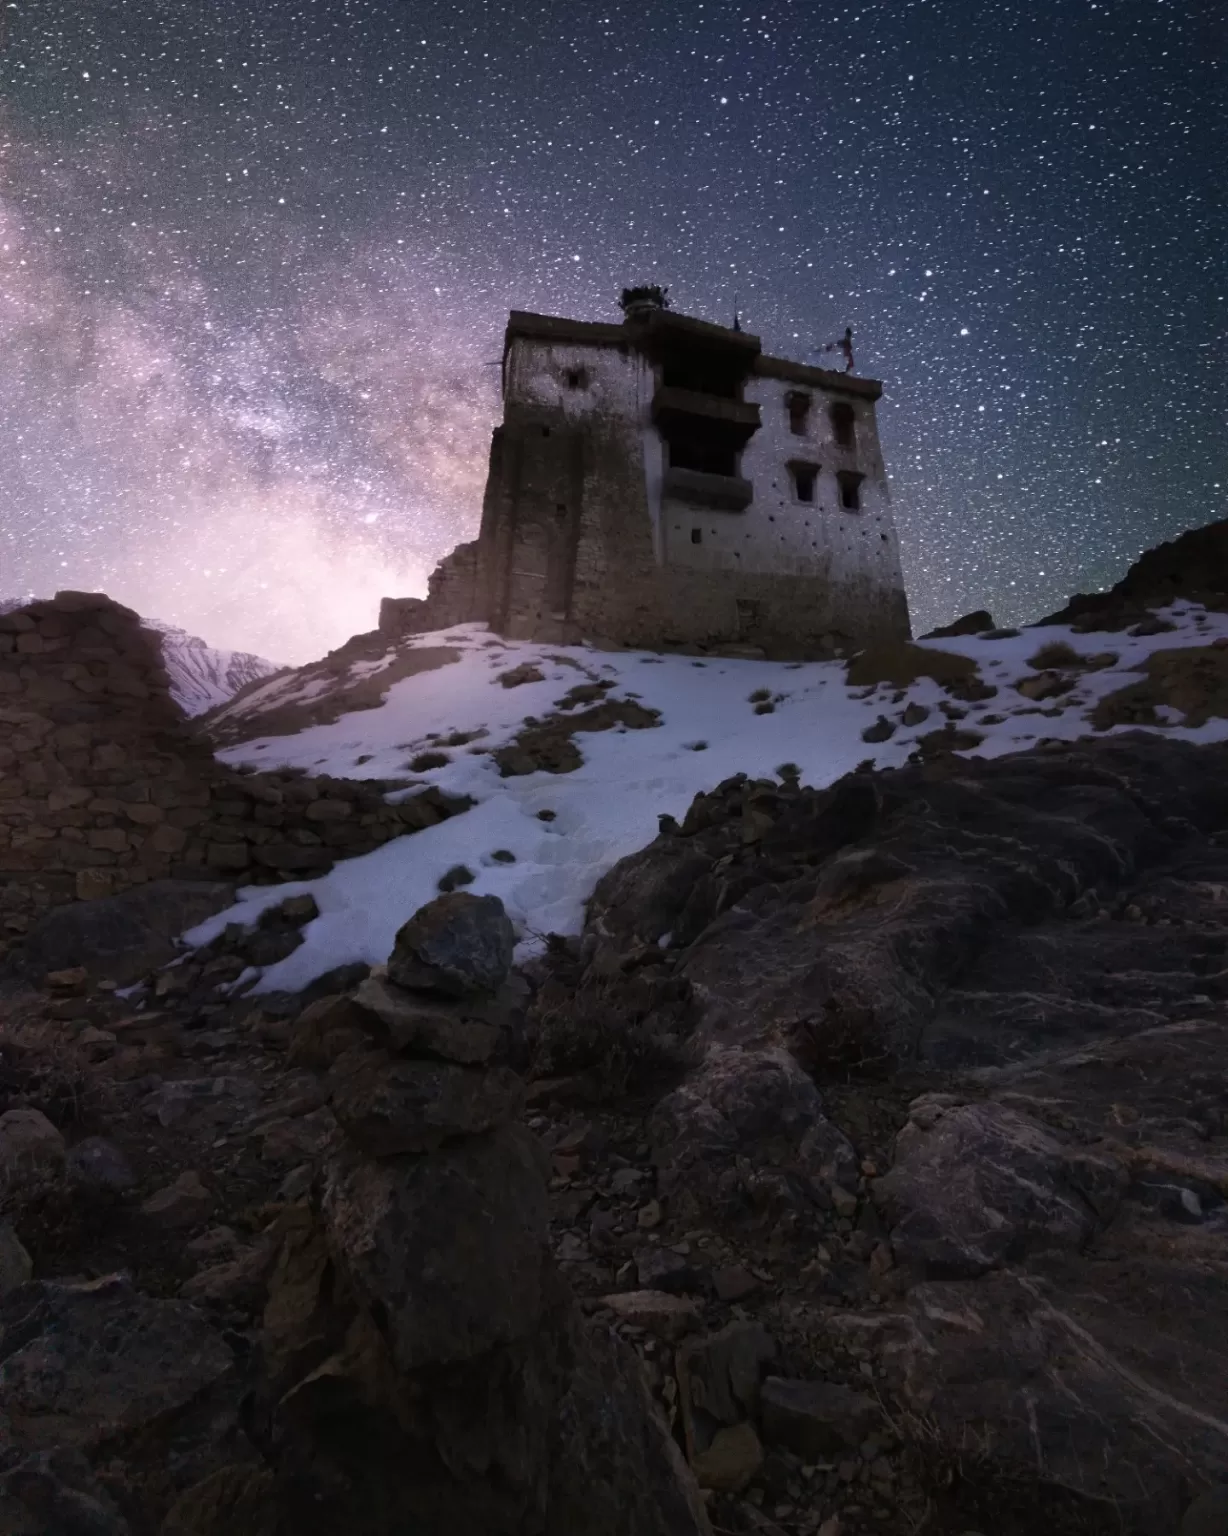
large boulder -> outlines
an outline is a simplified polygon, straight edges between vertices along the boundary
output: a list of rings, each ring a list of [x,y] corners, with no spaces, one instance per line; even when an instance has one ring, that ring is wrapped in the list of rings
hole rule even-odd
[[[330,1245],[362,1303],[382,1319],[393,1363],[403,1373],[433,1362],[466,1361],[531,1332],[543,1307],[547,1216],[543,1157],[534,1138],[520,1127],[507,1127],[448,1145],[429,1156],[373,1160],[345,1151],[327,1169],[322,1211]]]
[[[822,1099],[814,1084],[786,1051],[714,1047],[700,1068],[659,1102],[649,1121],[649,1133],[659,1171],[658,1188],[677,1219],[770,1226],[775,1235],[800,1234],[833,1204],[833,1190],[855,1191],[858,1175],[856,1154],[845,1136],[825,1115]]]
[[[398,930],[386,972],[390,981],[407,989],[456,997],[495,993],[511,969],[515,940],[514,930],[499,898],[459,891],[440,896],[422,907]]]
[[[17,1536],[41,1536],[50,1531],[96,1536],[145,1536],[150,1513],[208,1473],[243,1440],[238,1427],[240,1388],[234,1353],[218,1331],[191,1304],[145,1296],[120,1274],[95,1280],[29,1282],[0,1299],[0,1528]]]
[[[1142,734],[1058,745],[989,760],[948,758],[851,778],[825,792],[735,779],[696,799],[682,824],[612,871],[597,888],[575,959],[560,1006],[583,1018],[642,966],[690,986],[690,1045],[701,1064],[658,1103],[648,1122],[666,1220],[734,1236],[779,1276],[792,1259],[815,1289],[858,1309],[874,1293],[876,1308],[822,1316],[833,1359],[857,1360],[895,1426],[928,1468],[961,1468],[960,1528],[1122,1531],[1130,1536],[1173,1536],[1194,1497],[1222,1482],[1228,1459],[1228,1269],[1222,1260],[1228,1224],[1228,982],[1228,744],[1197,747]],[[832,1434],[832,1382],[771,1381],[755,1424],[764,1439],[812,1456]],[[730,1478],[754,1458],[736,1401],[697,1449],[704,1477]],[[812,1370],[813,1350],[778,1368]],[[636,1028],[660,1026],[650,1006]]]

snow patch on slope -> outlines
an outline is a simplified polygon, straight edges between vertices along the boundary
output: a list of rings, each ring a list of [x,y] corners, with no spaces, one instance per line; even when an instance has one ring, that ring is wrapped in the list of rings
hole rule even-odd
[[[436,894],[439,877],[459,863],[474,872],[473,892],[500,896],[518,930],[522,955],[539,946],[543,934],[578,932],[586,901],[601,874],[655,837],[661,814],[682,819],[694,795],[735,774],[774,778],[782,765],[795,764],[806,784],[826,786],[864,761],[881,768],[901,766],[917,747],[917,738],[944,724],[951,698],[936,681],[924,677],[906,688],[851,689],[839,662],[788,663],[596,650],[496,640],[481,626],[468,625],[403,642],[417,647],[455,647],[458,660],[392,683],[382,703],[291,734],[252,740],[219,753],[229,763],[359,778],[415,777],[478,802],[463,815],[340,864],[316,881],[244,889],[237,905],[190,933],[189,943],[205,943],[230,922],[249,924],[288,894],[311,891],[320,909],[297,952],[265,972],[253,990],[298,990],[334,965],[385,960],[400,923]],[[1155,636],[1082,634],[1058,625],[997,639],[967,636],[918,643],[971,657],[997,694],[965,709],[959,724],[983,738],[968,756],[991,756],[1091,734],[1090,714],[1101,698],[1140,679],[1140,667],[1155,651],[1228,639],[1228,616],[1180,604],[1163,611],[1175,630]],[[489,752],[513,739],[528,717],[552,716],[566,691],[587,681],[609,681],[609,700],[634,698],[662,714],[658,727],[577,734],[583,765],[572,773],[503,777]],[[1041,706],[1015,689],[1040,646],[1061,640],[1085,656],[1112,650],[1114,664],[1080,674],[1072,691]],[[896,720],[909,703],[927,707],[927,719],[871,746],[861,734],[884,713]],[[1228,720],[1214,719],[1201,728],[1165,727],[1165,734],[1196,743],[1228,739]],[[539,669],[543,680],[505,689],[499,676],[525,662]],[[424,772],[408,766],[427,750],[445,761]]]

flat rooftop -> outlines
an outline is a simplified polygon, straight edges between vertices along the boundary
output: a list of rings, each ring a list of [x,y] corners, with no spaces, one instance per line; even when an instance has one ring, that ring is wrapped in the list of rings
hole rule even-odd
[[[505,334],[504,358],[515,340],[520,338],[584,346],[634,347],[649,351],[673,339],[744,353],[749,373],[873,400],[882,396],[882,382],[838,371],[816,367],[763,353],[759,336],[662,309],[643,321],[615,323],[585,321],[521,311],[511,311]]]

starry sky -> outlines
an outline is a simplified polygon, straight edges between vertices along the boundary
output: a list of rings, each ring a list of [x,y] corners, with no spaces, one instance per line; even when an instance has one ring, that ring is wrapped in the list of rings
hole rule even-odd
[[[300,662],[373,625],[381,594],[421,592],[434,561],[477,527],[505,316],[510,307],[613,320],[624,283],[666,282],[680,311],[728,323],[735,303],[768,350],[803,359],[852,324],[859,372],[884,379],[880,421],[917,632],[982,605],[1004,623],[1037,615],[1116,578],[1147,545],[1228,513],[1228,154],[1227,31],[1218,0],[199,0],[0,0],[0,597],[96,588],[218,643]]]

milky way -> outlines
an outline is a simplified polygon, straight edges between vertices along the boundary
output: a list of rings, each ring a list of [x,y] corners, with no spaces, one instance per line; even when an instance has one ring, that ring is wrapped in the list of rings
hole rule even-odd
[[[736,305],[770,350],[804,359],[852,323],[859,371],[885,380],[881,421],[916,628],[980,605],[1017,620],[1114,578],[1143,546],[1225,513],[1227,393],[1224,38],[1216,6],[1138,0],[900,0],[844,5],[815,0],[496,3],[492,0],[26,0],[7,9],[0,75],[0,595],[98,587],[152,615],[278,659],[301,660],[372,624],[381,593],[420,591],[433,560],[476,529],[507,309],[613,319],[624,282],[664,281],[679,310],[728,323]]]

